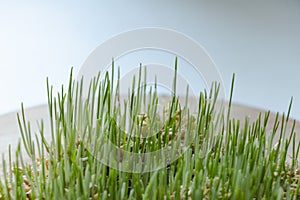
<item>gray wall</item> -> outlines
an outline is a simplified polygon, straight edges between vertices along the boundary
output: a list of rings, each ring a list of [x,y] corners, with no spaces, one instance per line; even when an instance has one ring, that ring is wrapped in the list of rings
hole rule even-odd
[[[53,84],[57,87],[61,84],[66,82],[71,65],[75,67],[75,74],[79,71],[80,67],[92,50],[104,41],[112,36],[130,29],[142,27],[164,27],[179,31],[193,38],[206,48],[210,55],[217,65],[223,78],[227,95],[229,91],[232,73],[236,73],[236,80],[234,96],[234,101],[258,107],[282,112],[287,110],[290,97],[294,96],[293,116],[300,118],[300,81],[299,77],[300,65],[300,1],[249,1],[218,1],[115,1],[80,3],[71,1],[62,3],[58,1],[45,3],[30,1],[20,3],[12,1],[8,2],[0,1],[0,91],[1,97],[0,114],[18,109],[21,101],[27,106],[32,106],[46,102],[45,77],[49,76]]]

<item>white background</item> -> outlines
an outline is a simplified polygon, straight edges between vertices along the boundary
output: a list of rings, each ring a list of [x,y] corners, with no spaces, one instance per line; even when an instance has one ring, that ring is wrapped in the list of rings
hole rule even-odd
[[[57,88],[62,84],[66,83],[72,65],[76,74],[87,57],[97,46],[112,36],[134,28],[151,27],[162,27],[176,30],[190,36],[204,46],[218,67],[223,78],[227,95],[229,92],[232,73],[236,73],[236,82],[234,90],[234,101],[249,105],[281,112],[287,111],[290,97],[294,95],[294,101],[292,115],[300,120],[300,80],[299,76],[300,68],[300,0],[262,1],[245,0],[235,1],[213,1],[98,1],[65,1],[61,3],[57,1],[46,2],[38,1],[0,1],[0,114],[18,110],[22,101],[28,107],[46,103],[46,92],[45,77],[49,77],[51,82]]]

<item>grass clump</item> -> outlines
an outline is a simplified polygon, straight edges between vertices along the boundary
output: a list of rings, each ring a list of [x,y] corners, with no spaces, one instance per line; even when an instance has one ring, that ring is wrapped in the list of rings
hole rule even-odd
[[[296,141],[296,134],[293,127],[291,133],[285,133],[290,111],[290,107],[287,115],[280,118],[278,114],[271,131],[266,131],[270,112],[262,113],[256,121],[250,124],[247,118],[241,127],[241,120],[229,118],[233,88],[232,84],[230,99],[226,114],[216,106],[219,86],[215,83],[209,92],[203,91],[197,100],[197,110],[190,110],[188,106],[188,94],[183,103],[176,94],[176,80],[177,66],[175,66],[174,93],[161,111],[158,106],[160,99],[155,86],[147,90],[144,77],[147,69],[140,68],[139,76],[133,78],[132,87],[128,93],[128,97],[123,102],[119,89],[119,74],[115,84],[106,71],[104,79],[100,79],[100,74],[91,80],[87,94],[83,90],[83,80],[75,81],[71,73],[68,88],[62,87],[61,91],[54,97],[52,86],[47,82],[50,133],[45,132],[43,119],[39,124],[39,133],[32,134],[30,124],[26,119],[23,106],[18,118],[22,140],[16,152],[9,151],[9,160],[2,159],[3,173],[0,184],[0,199],[300,199],[300,169],[298,165],[298,158],[300,143]],[[280,135],[277,145],[273,146],[275,133]],[[289,146],[293,149],[289,163],[287,153]],[[29,160],[24,159],[22,148],[26,150]],[[160,149],[166,149],[165,157],[160,155]],[[117,150],[110,151],[112,146],[116,146]],[[45,138],[47,134],[51,137],[50,141]],[[147,158],[148,153],[155,156]]]

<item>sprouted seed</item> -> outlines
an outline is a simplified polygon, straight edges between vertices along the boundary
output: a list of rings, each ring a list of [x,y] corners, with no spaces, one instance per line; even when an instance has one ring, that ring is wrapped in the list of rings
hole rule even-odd
[[[268,132],[266,128],[268,122],[269,112],[261,113],[260,117],[251,125],[247,119],[242,127],[240,119],[230,118],[230,111],[234,80],[233,76],[229,102],[226,115],[224,109],[217,110],[215,105],[218,97],[219,85],[214,83],[209,92],[203,91],[197,100],[198,110],[190,110],[180,102],[176,92],[176,83],[177,63],[176,61],[173,88],[175,92],[160,115],[157,106],[160,99],[155,88],[146,91],[141,75],[144,69],[140,67],[139,77],[133,77],[132,86],[127,98],[122,102],[119,93],[119,76],[115,89],[107,71],[104,79],[100,79],[100,73],[91,80],[88,95],[84,98],[83,85],[83,79],[75,81],[71,70],[69,85],[55,96],[47,78],[47,86],[50,133],[45,132],[42,119],[39,132],[34,136],[31,131],[30,122],[26,121],[24,106],[17,116],[21,135],[21,141],[16,152],[8,152],[9,160],[2,159],[3,176],[0,182],[0,199],[186,199],[300,199],[300,166],[298,165],[299,143],[295,138],[296,132],[286,133],[286,126],[290,111],[290,107],[287,116],[283,115],[282,119],[277,116],[272,130]],[[97,156],[98,142],[103,135],[119,148],[130,153],[141,153],[154,152],[160,149],[188,145],[179,157],[162,168],[141,173],[127,172],[110,167],[100,162]],[[280,134],[276,146],[273,145],[274,134]],[[30,159],[25,161],[22,149],[26,151]],[[293,155],[287,155],[287,149],[292,146]],[[125,162],[122,154],[117,161],[121,163]],[[49,142],[45,137],[46,133],[52,136]],[[138,91],[132,92],[137,87]],[[189,138],[191,143],[186,143]]]

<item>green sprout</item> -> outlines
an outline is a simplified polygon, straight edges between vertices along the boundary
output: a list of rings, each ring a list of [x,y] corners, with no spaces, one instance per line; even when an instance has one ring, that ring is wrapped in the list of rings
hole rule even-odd
[[[261,113],[256,121],[250,124],[248,117],[244,123],[230,116],[234,79],[233,75],[229,102],[227,109],[217,109],[219,84],[214,83],[209,92],[203,90],[197,99],[197,111],[192,113],[188,105],[189,95],[187,94],[183,102],[176,92],[177,60],[176,58],[172,94],[162,110],[157,106],[162,100],[157,91],[156,84],[148,90],[145,82],[146,68],[140,67],[138,76],[134,77],[126,98],[120,96],[120,71],[116,80],[107,72],[100,73],[91,80],[88,91],[84,91],[84,77],[78,81],[74,80],[72,69],[67,89],[63,86],[57,95],[53,95],[53,89],[47,78],[47,91],[50,132],[45,132],[43,119],[39,123],[39,132],[32,133],[30,122],[26,120],[24,105],[17,116],[21,137],[16,153],[12,152],[10,146],[8,151],[9,159],[2,159],[3,176],[0,180],[0,199],[300,199],[300,169],[298,163],[300,144],[296,139],[295,120],[290,134],[286,132],[292,101],[286,116],[277,114],[272,131],[266,131],[270,112]],[[168,157],[164,160],[144,157],[148,153],[158,153],[160,149],[168,149]],[[118,151],[112,151],[103,143],[110,142],[111,146],[117,147]],[[279,138],[275,146],[274,135],[279,133]],[[289,162],[288,148],[292,148],[292,154]],[[28,159],[22,155],[22,149],[25,149]],[[50,135],[51,141],[46,139],[46,135]],[[102,162],[104,157],[109,166]],[[128,157],[137,154],[141,157]]]

